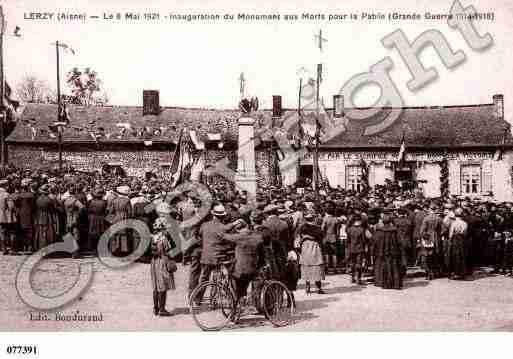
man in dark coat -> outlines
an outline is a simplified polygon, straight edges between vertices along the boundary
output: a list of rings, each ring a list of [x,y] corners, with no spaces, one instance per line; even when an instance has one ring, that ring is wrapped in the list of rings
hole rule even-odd
[[[30,189],[30,180],[26,179],[22,181],[21,190],[17,198],[16,204],[17,208],[19,224],[19,232],[21,245],[24,251],[33,251],[33,219],[35,212],[35,195]]]
[[[358,282],[359,286],[363,284],[362,279],[362,274],[363,258],[365,253],[366,239],[365,234],[365,230],[362,225],[362,218],[358,213],[354,218],[353,224],[348,228],[347,233],[348,240],[349,246],[349,256],[351,264],[351,282],[353,283]]]
[[[103,233],[107,229],[106,216],[107,206],[107,202],[103,198],[104,192],[101,188],[97,188],[92,192],[93,199],[89,203],[87,208],[89,229],[88,230],[88,241],[87,246],[89,250],[96,250],[99,239]]]
[[[198,233],[201,239],[202,246],[201,257],[201,272],[200,283],[208,282],[210,274],[215,267],[223,262],[226,258],[226,253],[229,248],[233,248],[233,245],[224,241],[220,238],[220,234],[227,232],[233,228],[239,223],[237,220],[229,224],[224,224],[223,219],[227,214],[225,207],[221,204],[216,204],[211,211],[212,219],[202,224]]]
[[[425,216],[421,226],[420,233],[422,239],[421,242],[421,247],[426,274],[427,279],[430,280],[441,275],[444,263],[444,248],[441,235],[442,229],[442,219],[437,212],[437,207],[435,203],[431,203],[428,214]]]
[[[408,214],[406,208],[400,208],[398,211],[398,217],[394,219],[394,224],[397,229],[400,243],[403,249],[404,256],[403,261],[405,271],[408,262],[407,258],[407,254],[411,253],[412,235],[412,224],[410,218],[406,215]]]
[[[475,209],[471,208],[466,215],[463,220],[468,223],[468,233],[466,245],[467,274],[471,274],[478,261],[478,254],[476,251],[479,246],[478,242],[482,240],[481,236],[482,236],[483,221],[481,217],[477,215]],[[507,221],[511,223],[512,218],[510,217]]]
[[[267,215],[267,219],[264,221],[263,225],[268,228],[271,233],[272,238],[282,245],[285,252],[287,253],[288,251],[293,249],[293,240],[288,223],[284,220],[279,218],[278,213],[278,205],[268,205],[264,210],[264,214]]]
[[[235,245],[235,264],[232,274],[235,279],[237,301],[247,294],[247,289],[250,283],[255,277],[259,269],[264,266],[264,239],[270,243],[269,231],[261,231],[258,229],[249,230],[247,223],[241,222],[236,234],[230,234],[222,233],[218,235],[223,239],[230,242]]]

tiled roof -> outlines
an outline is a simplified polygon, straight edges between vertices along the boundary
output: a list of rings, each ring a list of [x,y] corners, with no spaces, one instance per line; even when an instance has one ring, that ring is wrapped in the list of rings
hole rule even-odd
[[[346,131],[327,141],[324,145],[331,146],[400,146],[403,135],[407,145],[426,146],[455,146],[496,145],[504,143],[513,144],[509,123],[494,116],[495,107],[492,103],[484,105],[402,108],[398,119],[382,132],[371,136],[364,135],[367,126],[378,123],[390,114],[391,109],[386,109],[367,120],[349,120]]]
[[[494,145],[501,144],[506,133],[505,143],[513,144],[510,132],[506,131],[510,126],[506,121],[495,117],[493,104],[482,105],[403,108],[398,119],[382,132],[371,136],[365,135],[365,127],[381,122],[389,113],[391,109],[386,109],[365,120],[323,119],[336,126],[345,122],[345,130],[322,144],[327,147],[376,147],[399,146],[404,135],[407,145],[428,146],[451,146]],[[78,141],[95,142],[90,133],[103,128],[104,136],[99,140],[114,142],[150,140],[154,141],[175,142],[181,129],[185,127],[190,130],[196,130],[201,140],[205,141],[209,138],[208,134],[220,134],[224,142],[238,141],[237,121],[240,116],[240,110],[227,110],[172,108],[162,108],[161,114],[142,116],[142,107],[88,107],[68,105],[70,124],[63,134],[63,141]],[[55,138],[49,137],[48,128],[57,118],[57,106],[44,104],[27,104],[22,115],[19,123],[8,138],[8,142],[55,142]],[[252,114],[255,118],[257,131],[270,126],[272,113],[266,109]],[[307,111],[303,122],[315,124],[314,113]],[[295,110],[284,110],[283,118],[294,116]],[[374,109],[352,109],[361,115]],[[129,130],[122,130],[121,124],[129,124]],[[269,140],[269,132],[261,138]],[[140,132],[146,126],[150,132]]]
[[[65,128],[63,135],[63,141],[86,141],[95,142],[90,133],[104,133],[100,141],[142,141],[146,140],[161,141],[176,141],[181,128],[186,127],[190,130],[196,130],[200,138],[206,139],[208,133],[220,133],[224,142],[236,140],[237,132],[237,120],[239,116],[239,111],[229,110],[220,110],[173,108],[162,108],[160,115],[150,115],[142,116],[142,107],[117,107],[109,106],[101,107],[91,106],[87,107],[81,106],[67,105],[70,121],[70,125]],[[55,142],[55,139],[49,136],[49,128],[57,119],[57,106],[52,104],[27,104],[22,115],[20,122],[8,138],[9,142],[28,141]]]

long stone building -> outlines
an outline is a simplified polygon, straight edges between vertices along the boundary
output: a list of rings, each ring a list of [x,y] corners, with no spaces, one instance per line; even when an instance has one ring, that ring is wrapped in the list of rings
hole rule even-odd
[[[358,191],[362,188],[364,171],[370,186],[383,185],[388,180],[403,183],[416,183],[428,197],[439,197],[444,190],[453,195],[476,196],[513,201],[512,183],[513,171],[513,141],[509,124],[504,118],[504,100],[502,95],[495,95],[491,103],[474,105],[402,108],[399,118],[381,133],[369,136],[364,134],[366,126],[381,122],[391,109],[384,109],[365,120],[353,120],[343,117],[344,109],[327,108],[325,116],[334,124],[344,123],[344,130],[319,146],[319,169],[321,177],[332,186]],[[87,107],[67,105],[70,123],[64,130],[62,146],[64,161],[78,170],[89,171],[101,170],[104,165],[122,167],[128,175],[143,176],[146,172],[164,171],[168,168],[181,130],[185,129],[192,140],[194,151],[205,153],[206,165],[211,165],[220,159],[227,158],[232,169],[236,170],[241,114],[240,110],[227,110],[169,107],[160,107],[157,92],[154,98],[145,96],[143,107]],[[7,140],[11,162],[17,165],[34,167],[55,164],[58,156],[57,134],[50,128],[57,117],[57,105],[27,104],[18,124]],[[253,113],[255,134],[254,141],[256,175],[259,186],[275,184],[279,166],[276,157],[276,144],[270,135],[270,127],[280,128],[286,119],[293,117],[297,110],[281,109],[281,101],[273,101],[273,110],[260,110]],[[293,168],[281,172],[283,184],[291,184],[313,175],[313,151],[309,151]],[[303,127],[311,126],[313,113],[306,111]],[[404,159],[399,161],[399,152],[403,141],[405,145]],[[351,109],[363,113],[376,109]],[[296,132],[287,136],[293,142]]]

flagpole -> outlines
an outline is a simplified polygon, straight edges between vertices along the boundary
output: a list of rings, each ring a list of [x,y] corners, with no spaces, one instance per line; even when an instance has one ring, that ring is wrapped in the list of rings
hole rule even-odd
[[[57,119],[57,123],[59,123],[58,128],[58,163],[59,173],[62,173],[62,132],[63,130],[60,124],[61,120],[61,105],[60,82],[60,70],[59,47],[59,43],[60,42],[56,41],[56,60],[57,82],[57,98],[58,108]]]
[[[298,116],[298,128],[299,144],[299,148],[302,149],[303,143],[303,135],[301,111],[301,106],[302,84],[302,78],[300,77],[298,96],[298,106],[297,110]],[[301,162],[300,157],[302,156],[298,156],[297,161],[296,178],[298,178],[300,174],[300,170]]]
[[[313,174],[314,186],[314,190],[317,200],[319,195],[319,187],[318,180],[319,182],[318,170],[319,166],[318,162],[319,150],[319,134],[320,130],[319,121],[319,98],[320,76],[321,67],[319,63],[317,66],[317,78],[316,83],[317,81],[316,92],[316,119],[315,142],[315,146],[313,162],[313,168],[314,176]]]
[[[0,114],[1,118],[0,125],[0,163],[2,168],[6,166],[5,145],[5,140],[4,136],[5,132],[5,128],[6,114],[4,104],[4,89],[5,91],[4,82],[4,72],[3,49],[3,41],[5,26],[5,21],[3,12],[3,8],[4,7],[0,6],[0,15],[1,19],[0,30]]]

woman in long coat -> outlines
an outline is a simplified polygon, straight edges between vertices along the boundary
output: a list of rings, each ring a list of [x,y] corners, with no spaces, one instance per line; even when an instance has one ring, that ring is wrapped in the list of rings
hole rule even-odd
[[[36,212],[34,222],[35,228],[34,243],[36,251],[45,247],[55,242],[56,238],[54,219],[54,214],[56,209],[55,202],[48,196],[49,192],[47,185],[42,185],[39,190],[39,195],[36,200]]]
[[[151,270],[151,276],[153,292],[154,314],[161,316],[169,316],[172,314],[166,310],[167,291],[175,289],[174,271],[176,271],[176,264],[170,256],[168,252],[173,248],[171,235],[166,231],[167,221],[161,217],[156,220],[154,227],[155,233],[152,237],[151,247],[152,251]]]
[[[315,213],[312,211],[308,211],[304,216],[305,223],[300,226],[299,233],[301,241],[301,254],[300,258],[301,272],[301,276],[305,281],[306,293],[310,295],[310,283],[314,282],[317,287],[319,294],[325,294],[321,287],[321,283],[324,278],[324,265],[321,247],[323,238],[321,227],[315,224]]]
[[[378,227],[375,234],[376,249],[377,251],[376,255],[380,258],[379,272],[378,274],[378,281],[381,287],[385,289],[401,289],[403,285],[404,265],[403,261],[404,257],[403,251],[396,227],[392,224],[392,219],[390,215],[385,215],[383,219],[383,226]]]
[[[103,199],[104,193],[102,189],[98,188],[92,192],[93,199],[89,202],[87,210],[88,214],[88,222],[89,226],[88,231],[88,241],[87,245],[90,250],[95,250],[97,246],[98,241],[101,236],[105,231],[107,227],[105,218],[107,209],[107,202]]]

